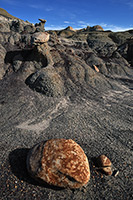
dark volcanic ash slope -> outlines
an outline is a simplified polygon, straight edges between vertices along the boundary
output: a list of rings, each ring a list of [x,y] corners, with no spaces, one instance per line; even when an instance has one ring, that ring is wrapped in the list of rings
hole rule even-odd
[[[95,199],[132,199],[132,157],[133,107],[132,101],[133,97],[132,87],[133,73],[133,52],[132,31],[115,33],[108,31],[104,31],[98,27],[88,28],[76,31],[70,28],[59,31],[49,31],[50,37],[49,42],[36,46],[32,45],[33,35],[36,32],[44,32],[41,23],[35,26],[27,22],[20,20],[0,16],[0,103],[0,111],[1,109],[0,122],[1,126],[0,133],[0,139],[1,143],[0,148],[1,175],[0,184],[1,191],[0,195],[0,199],[76,199],[80,200]],[[26,157],[29,150],[33,145],[43,140],[47,140],[52,138],[70,138],[76,141],[84,150],[89,160],[91,171],[91,178],[88,185],[85,190],[70,190],[51,187],[47,185],[41,185],[31,179],[26,170]],[[98,157],[101,153],[108,156],[116,168],[119,172],[118,176],[113,176],[109,177],[96,172],[93,167],[93,157]]]

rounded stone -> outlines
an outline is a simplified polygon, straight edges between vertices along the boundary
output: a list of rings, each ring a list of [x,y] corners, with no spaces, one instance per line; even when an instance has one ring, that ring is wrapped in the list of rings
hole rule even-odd
[[[49,35],[47,32],[37,32],[33,34],[32,39],[33,40],[32,43],[34,44],[38,44],[36,45],[46,43],[49,39],[50,36]]]
[[[34,146],[29,152],[27,158],[27,167],[28,171],[31,175],[34,178],[41,181],[47,182],[48,184],[60,187],[79,188],[86,185],[88,182],[90,178],[90,170],[88,160],[83,150],[76,142],[71,139],[51,139],[46,142],[42,142]]]
[[[107,156],[103,155],[100,155],[97,159],[97,161],[96,161],[99,168],[100,169],[107,175],[112,175],[112,164],[110,160]]]
[[[107,156],[103,155],[101,155],[97,158],[97,162],[100,167],[108,167],[112,165],[110,160]]]

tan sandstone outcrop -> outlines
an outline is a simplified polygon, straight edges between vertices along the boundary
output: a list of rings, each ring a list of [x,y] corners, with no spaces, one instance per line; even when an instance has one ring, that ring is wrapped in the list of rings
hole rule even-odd
[[[73,27],[69,26],[64,30],[76,31]]]
[[[96,25],[92,27],[91,26],[91,30],[96,31],[104,31],[104,30],[100,25]]]

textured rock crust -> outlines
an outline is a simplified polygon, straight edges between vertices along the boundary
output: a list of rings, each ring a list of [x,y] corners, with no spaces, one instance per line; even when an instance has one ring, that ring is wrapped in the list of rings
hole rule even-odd
[[[86,185],[88,182],[90,178],[90,172],[88,160],[83,150],[77,143],[70,139],[66,140],[67,139],[54,139],[50,140],[45,143],[43,142],[34,146],[30,151],[27,160],[27,167],[29,172],[33,177],[41,180],[53,185],[61,187],[79,188]]]

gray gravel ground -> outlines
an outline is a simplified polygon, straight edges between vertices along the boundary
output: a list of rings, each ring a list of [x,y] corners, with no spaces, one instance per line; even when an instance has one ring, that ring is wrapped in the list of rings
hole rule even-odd
[[[131,86],[122,85],[119,81],[117,83],[120,89],[101,92],[92,89],[84,90],[79,94],[74,93],[68,97],[54,98],[44,96],[31,90],[19,78],[11,77],[1,81],[0,86],[0,161],[1,165],[0,170],[1,175],[0,184],[0,199],[4,200],[8,199],[27,200],[32,199],[43,200],[70,200],[87,200],[91,199],[106,200],[113,200],[117,199],[125,200],[129,200],[133,199],[132,180],[133,176],[132,172],[133,154],[132,156],[133,122],[133,91]],[[33,145],[43,140],[47,140],[52,138],[70,138],[76,141],[84,150],[89,160],[91,171],[91,178],[87,187],[80,190],[75,190],[56,188],[46,184],[40,185],[29,176],[26,169],[26,157],[29,150]],[[100,154],[104,154],[109,157],[115,167],[119,172],[118,176],[106,176],[95,170],[93,162],[93,158],[99,156]]]

